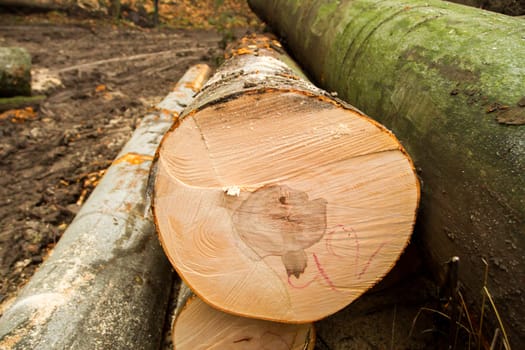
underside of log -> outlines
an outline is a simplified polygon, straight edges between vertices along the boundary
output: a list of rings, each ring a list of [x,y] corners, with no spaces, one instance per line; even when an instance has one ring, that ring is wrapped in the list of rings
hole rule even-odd
[[[419,195],[419,187],[412,163],[397,140],[390,132],[355,109],[332,99],[324,92],[302,79],[279,59],[278,44],[270,39],[257,37],[241,42],[242,46],[233,50],[233,57],[222,66],[182,115],[178,124],[165,136],[159,149],[154,199],[154,210],[157,227],[166,253],[181,276],[197,295],[216,308],[239,315],[284,322],[308,322],[320,319],[341,309],[371,287],[391,269],[408,242],[413,228]]]
[[[231,315],[212,308],[192,293],[183,283],[173,325],[172,333],[174,349],[179,350],[231,349],[254,350],[264,349],[271,350],[313,350],[315,346],[315,331],[312,323],[300,324],[282,324],[273,322],[247,318]]]
[[[487,285],[518,348],[525,342],[525,288],[525,154],[525,20],[440,1],[430,0],[379,1],[375,0],[333,1],[249,0],[253,9],[286,39],[293,54],[323,87],[338,92],[339,96],[350,102],[393,130],[407,148],[415,163],[422,180],[422,202],[418,226],[432,266],[438,270],[454,255],[461,257],[459,276],[467,296],[472,303],[471,310],[480,309],[485,267],[482,258],[491,265]]]
[[[41,102],[45,100],[46,96],[42,95],[35,96],[19,96],[3,98],[0,98],[0,112],[11,110],[20,109],[28,107],[31,107],[36,110]]]

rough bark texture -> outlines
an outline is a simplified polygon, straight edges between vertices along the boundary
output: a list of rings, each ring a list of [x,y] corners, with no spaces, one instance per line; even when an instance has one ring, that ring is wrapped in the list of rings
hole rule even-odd
[[[17,47],[0,47],[0,97],[25,96],[29,96],[31,93],[31,57],[25,49]]]
[[[266,37],[252,37],[241,41],[241,46],[231,51],[234,57],[221,66],[166,136],[159,147],[154,199],[154,210],[157,227],[167,255],[185,282],[207,303],[232,314],[281,322],[308,322],[320,319],[339,310],[366,291],[389,271],[405,247],[412,231],[418,199],[418,183],[411,162],[398,142],[390,132],[355,109],[331,98],[328,94],[299,77],[298,73],[285,64],[279,43]]]
[[[525,273],[525,133],[525,39],[525,21],[489,12],[440,1],[375,1],[367,0],[345,1],[272,1],[250,0],[251,7],[285,39],[296,58],[324,88],[338,92],[340,96],[387,126],[398,136],[414,159],[422,180],[422,209],[418,220],[420,235],[436,268],[455,254],[461,257],[460,277],[473,308],[479,308],[484,266],[481,259],[486,258],[491,266],[488,284],[514,344],[525,344],[525,293],[524,289]]]

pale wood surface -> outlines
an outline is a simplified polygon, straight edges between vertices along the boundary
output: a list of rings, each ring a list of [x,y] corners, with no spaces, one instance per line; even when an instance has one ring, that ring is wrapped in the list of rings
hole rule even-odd
[[[419,197],[419,187],[412,163],[395,137],[387,130],[358,111],[328,98],[326,94],[296,76],[279,60],[259,54],[233,58],[212,78],[177,125],[165,137],[160,148],[154,198],[154,207],[157,226],[163,246],[174,267],[196,294],[216,308],[239,315],[284,322],[308,322],[320,319],[341,309],[370,288],[390,270],[407,244],[413,229]],[[258,61],[264,69],[256,69]]]
[[[178,315],[173,325],[173,342],[175,350],[279,350],[313,350],[315,346],[315,333],[313,324],[284,324],[230,315],[212,308],[197,297],[193,296],[187,300],[181,311]]]

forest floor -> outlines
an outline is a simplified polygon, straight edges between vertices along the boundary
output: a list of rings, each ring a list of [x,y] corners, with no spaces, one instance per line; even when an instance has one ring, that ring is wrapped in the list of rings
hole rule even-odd
[[[197,63],[207,63],[213,67],[222,60],[224,42],[247,31],[259,31],[262,27],[245,6],[239,9],[248,13],[244,17],[232,12],[217,12],[215,16],[186,8],[185,14],[178,16],[165,12],[163,19],[172,23],[155,28],[146,28],[135,25],[146,18],[138,12],[124,11],[125,21],[116,22],[107,18],[72,18],[58,12],[32,14],[0,13],[0,46],[23,46],[32,54],[34,78],[47,76],[47,86],[34,93],[47,95],[45,100],[33,110],[0,112],[0,265],[0,314],[47,256],[107,168],[131,135],[138,121],[169,92],[188,67]],[[376,288],[342,311],[318,323],[317,349],[430,349],[445,348],[449,338],[441,336],[437,314],[424,308],[438,308],[435,286],[425,277],[418,250],[412,246],[401,260],[399,271],[404,271],[398,278],[394,273]]]

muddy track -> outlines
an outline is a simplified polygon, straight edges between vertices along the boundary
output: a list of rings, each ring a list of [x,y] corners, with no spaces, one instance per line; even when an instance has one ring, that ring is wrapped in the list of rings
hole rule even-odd
[[[28,18],[23,21],[7,18],[0,28],[0,43],[4,46],[22,46],[32,54],[33,69],[46,69],[60,78],[62,85],[46,91],[47,97],[35,114],[29,114],[18,117],[5,115],[0,120],[0,205],[0,300],[5,301],[12,297],[31,275],[57,241],[103,173],[130,136],[137,122],[152,106],[166,95],[189,66],[199,62],[205,62],[212,65],[223,54],[218,45],[221,37],[214,32],[199,31],[147,30],[122,26],[116,27],[103,22],[86,21],[59,25],[35,22]]]

